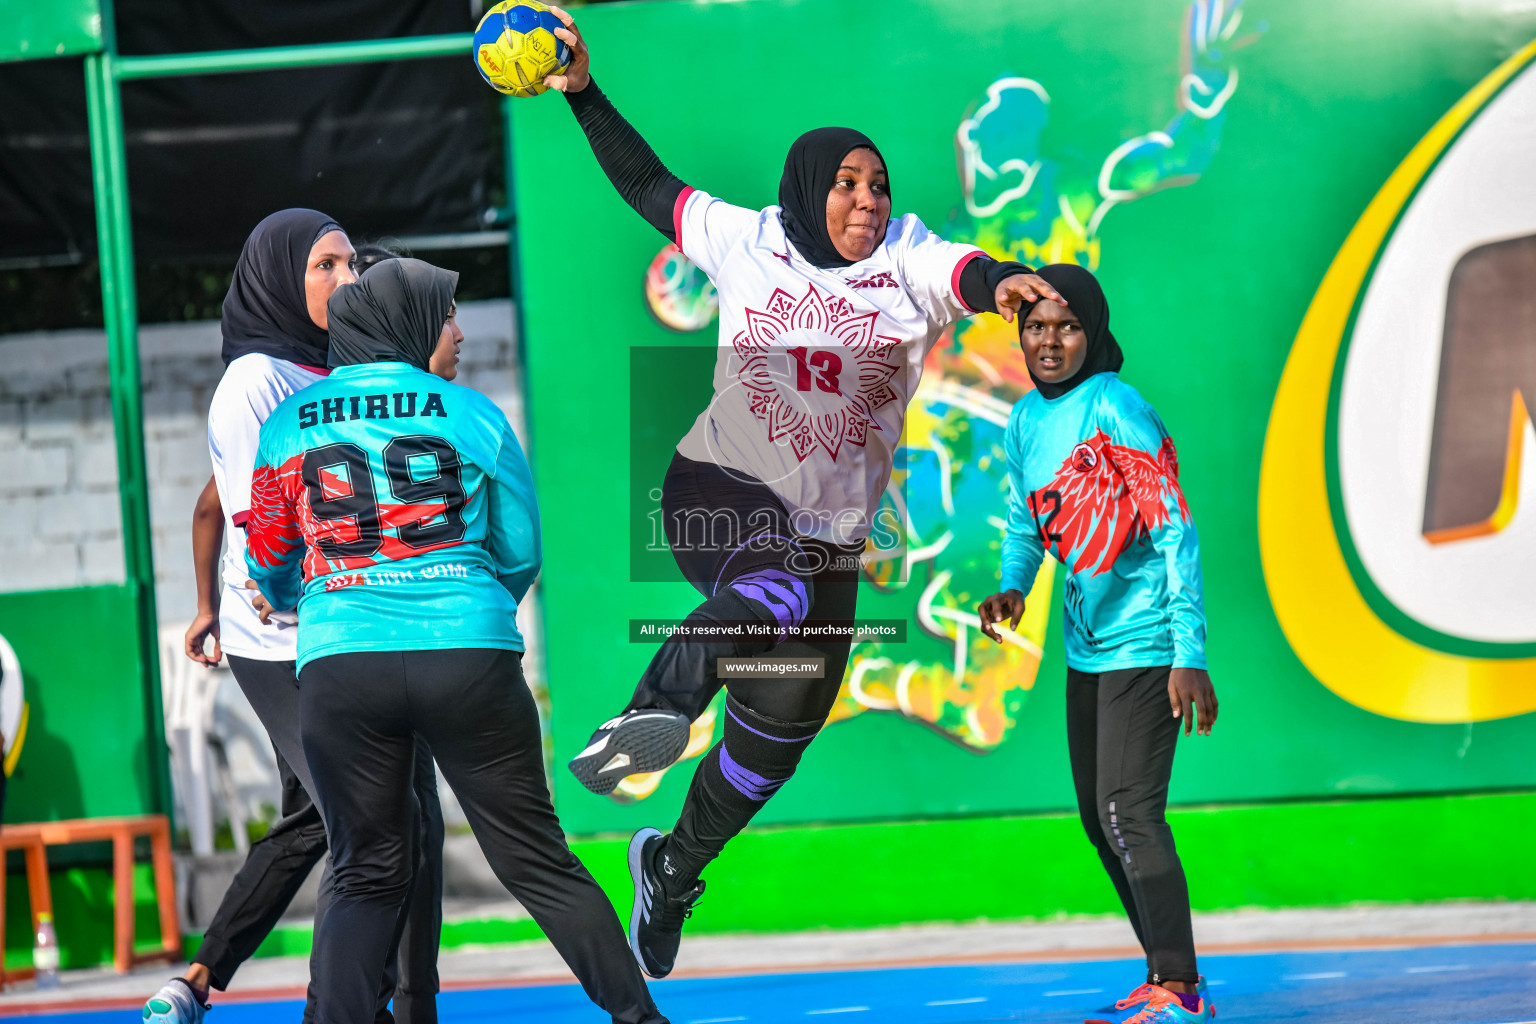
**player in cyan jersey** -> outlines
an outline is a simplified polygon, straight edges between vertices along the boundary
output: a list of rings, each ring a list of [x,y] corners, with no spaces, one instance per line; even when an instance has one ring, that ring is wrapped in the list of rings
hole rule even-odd
[[[1068,747],[1080,816],[1147,955],[1148,980],[1096,1021],[1168,1024],[1208,1019],[1213,1014],[1197,970],[1187,886],[1165,813],[1179,726],[1208,735],[1219,708],[1207,671],[1198,537],[1179,482],[1175,445],[1154,409],[1117,375],[1123,356],[1109,328],[1109,307],[1094,275],[1077,265],[1051,265],[1039,271],[1071,305],[1041,300],[1021,316],[1021,347],[1036,388],[1014,405],[1006,437],[1010,495],[1002,547],[1002,590],[979,606],[983,629],[996,641],[1000,622],[1017,628],[1028,592],[1047,551],[1068,570],[1065,591]]]
[[[608,899],[570,850],[551,804],[544,772],[537,708],[520,672],[523,643],[514,615],[541,565],[538,515],[529,468],[507,418],[489,398],[428,373],[434,351],[454,346],[453,292],[458,276],[416,260],[400,259],[375,266],[329,302],[331,376],[279,404],[263,426],[254,482],[248,566],[252,581],[274,609],[299,608],[298,660],[303,744],[332,846],[336,896],[317,932],[313,983],[321,1021],[363,1024],[373,1019],[376,984],[410,880],[416,837],[410,826],[413,734],[424,736],[459,800],[492,868],[544,930],[596,1003],[624,1024],[664,1024],[626,947],[622,928]]]
[[[287,396],[323,378],[327,371],[326,303],[335,290],[354,281],[354,248],[339,224],[315,210],[288,209],[267,217],[254,229],[243,248],[223,308],[221,329],[226,370],[210,402],[208,435],[214,473],[194,512],[193,549],[199,608],[186,636],[186,655],[211,668],[227,653],[233,674],[272,741],[282,786],[281,818],[252,848],[224,897],[186,974],[167,983],[148,1000],[143,1013],[148,1024],[199,1024],[211,989],[223,990],[287,910],[293,898],[327,850],[324,824],[311,799],[311,782],[300,739],[293,621],[260,621],[247,591],[244,558],[251,480],[260,428],[268,413]],[[402,926],[405,958],[396,981],[393,962],[382,979],[379,1007],[393,999],[395,1020],[401,1024],[436,1022],[437,963],[441,917],[441,816],[429,754],[419,757],[416,787],[422,812],[423,844],[422,885]],[[316,918],[322,918],[330,898],[330,871],[322,879]],[[227,538],[223,581],[219,579],[219,549]],[[313,1020],[313,1000],[306,1004],[305,1021]],[[375,247],[374,259],[394,256]]]
[[[1017,263],[996,263],[975,248],[942,241],[912,215],[892,219],[890,177],[874,142],[851,128],[822,128],[805,134],[789,150],[777,205],[760,210],[734,206],[689,187],[671,174],[589,78],[587,49],[568,14],[557,11],[566,27],[555,30],[574,54],[566,72],[547,81],[564,92],[602,167],[626,201],[709,275],[718,289],[721,326],[714,399],[681,442],[663,483],[661,500],[667,538],[684,576],[707,598],[683,623],[694,637],[668,639],[649,665],[626,712],[600,727],[570,769],[593,792],[610,793],[624,776],[666,767],[685,750],[689,727],[726,682],[724,738],[700,761],[677,825],[669,836],[644,828],[630,842],[630,867],[636,889],[630,944],[648,975],[663,978],[674,966],[682,924],[703,887],[700,872],[786,782],[829,714],[847,665],[858,586],[859,561],[892,470],[905,413],[929,350],[947,326],[980,310],[1011,312],[1052,289]],[[820,678],[721,678],[718,658],[766,655],[820,660]],[[697,634],[718,630],[722,638],[696,643]]]

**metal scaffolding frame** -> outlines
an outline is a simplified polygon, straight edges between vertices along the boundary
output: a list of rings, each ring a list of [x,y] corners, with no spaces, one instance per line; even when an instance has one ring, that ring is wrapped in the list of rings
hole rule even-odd
[[[151,782],[156,809],[171,815],[173,806],[161,694],[148,488],[143,429],[137,307],[120,83],[162,77],[271,70],[468,55],[473,45],[470,33],[153,56],[118,55],[110,0],[101,0],[101,49],[84,56],[89,136],[111,398],[117,457],[126,582],[134,603],[141,680],[147,711]],[[508,210],[512,210],[511,96],[502,101]],[[518,296],[514,214],[510,215],[506,234],[513,299]]]

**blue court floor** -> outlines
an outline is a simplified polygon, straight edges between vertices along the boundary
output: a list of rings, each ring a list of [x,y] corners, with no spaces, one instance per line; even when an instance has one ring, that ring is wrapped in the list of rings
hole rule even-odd
[[[851,1024],[964,1024],[987,1021],[1029,1021],[1041,1024],[1070,1024],[1128,992],[1141,980],[1142,963],[1128,960],[1073,963],[1006,963],[676,979],[652,984],[655,999],[674,1024],[812,1024],[821,1018]],[[1320,1024],[1505,1024],[1536,1021],[1536,944],[1452,945],[1417,948],[1212,955],[1202,960],[1221,1024],[1304,1021]],[[519,1021],[546,1024],[600,1024],[604,1019],[574,984],[455,990],[441,994],[439,1006],[444,1024]],[[207,1024],[252,1024],[299,1020],[301,1003],[226,1002],[208,1015]],[[102,1024],[139,1018],[136,1010],[48,1014],[49,1024]]]

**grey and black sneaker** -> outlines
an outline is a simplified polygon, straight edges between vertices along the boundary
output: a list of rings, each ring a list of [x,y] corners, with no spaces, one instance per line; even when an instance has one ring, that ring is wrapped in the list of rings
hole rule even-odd
[[[142,1017],[146,1024],[201,1024],[208,1006],[197,994],[184,978],[175,978],[170,981],[145,1003],[142,1012]]]
[[[604,723],[593,735],[587,747],[569,762],[569,769],[586,788],[598,795],[609,795],[625,777],[633,774],[658,771],[676,762],[687,748],[690,732],[690,721],[685,715],[663,709],[637,709],[625,713]]]
[[[642,970],[653,979],[665,978],[672,971],[679,947],[683,923],[691,914],[695,903],[705,890],[704,880],[694,879],[690,885],[678,878],[663,850],[664,836],[655,828],[644,828],[635,833],[629,845],[628,858],[635,891],[630,926],[630,942],[632,950]],[[682,892],[675,892],[678,882],[688,885]],[[669,877],[675,880],[671,889],[667,883]]]

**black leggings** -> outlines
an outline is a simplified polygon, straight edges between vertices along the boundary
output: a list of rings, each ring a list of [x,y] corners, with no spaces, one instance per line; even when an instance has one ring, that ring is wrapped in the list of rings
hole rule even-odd
[[[629,708],[666,707],[697,719],[724,684],[728,692],[725,738],[702,759],[669,845],[668,854],[689,876],[697,874],[787,780],[830,711],[841,685],[852,645],[850,636],[785,641],[769,637],[700,642],[671,638],[662,645],[637,686]],[[730,622],[760,623],[778,632],[794,625],[853,624],[863,542],[839,546],[797,535],[789,512],[773,490],[752,477],[675,454],[662,488],[662,508],[669,545],[683,574],[706,598],[684,621],[693,627]],[[816,679],[721,678],[716,669],[720,657],[823,658],[824,674]]]
[[[209,967],[211,987],[222,991],[275,926],[328,848],[324,822],[308,791],[314,784],[303,752],[299,721],[299,693],[294,661],[262,662],[230,655],[230,668],[272,741],[282,786],[281,818],[252,848],[222,899],[193,962]],[[441,928],[444,827],[431,751],[417,739],[413,778],[421,832],[415,884],[404,917],[393,930],[399,948],[392,947],[383,969],[375,1019],[400,1024],[436,1024],[436,995],[439,990],[437,962]],[[329,864],[322,874],[315,915],[317,929],[330,905],[334,880]],[[311,984],[303,1019],[307,1024],[315,1019],[315,992]],[[393,1016],[385,1008],[393,998]]]
[[[1187,884],[1165,814],[1174,755],[1181,721],[1173,718],[1167,692],[1170,666],[1090,673],[1067,669],[1067,733],[1073,780],[1082,823],[1105,868],[1147,956],[1149,983],[1198,981]]]
[[[527,909],[580,980],[589,997],[621,1024],[665,1024],[649,995],[611,903],[567,845],[547,788],[537,708],[521,674],[521,653],[487,648],[412,652],[356,652],[320,658],[304,666],[300,683],[303,742],[331,843],[335,882],[331,907],[316,931],[313,970],[320,1024],[366,1024],[374,1019],[374,995],[399,910],[409,891],[416,838],[410,827],[413,732],[424,737],[464,810],[474,834],[498,878]]]

